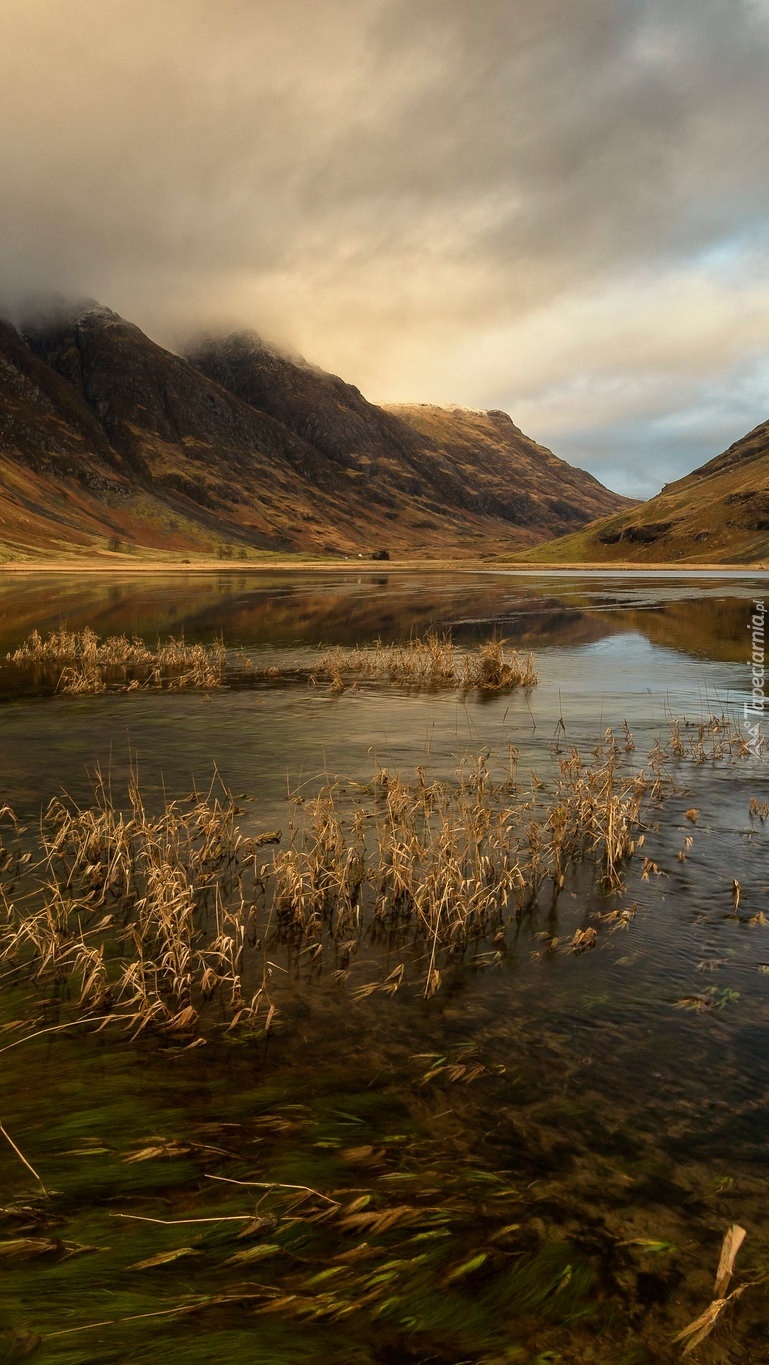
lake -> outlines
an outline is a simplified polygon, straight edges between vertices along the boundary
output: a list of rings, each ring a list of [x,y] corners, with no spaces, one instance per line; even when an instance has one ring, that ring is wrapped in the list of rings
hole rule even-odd
[[[292,848],[301,849],[321,792],[349,864],[357,818],[364,858],[390,818],[394,791],[422,804],[419,831],[433,819],[460,840],[470,799],[486,833],[503,814],[520,859],[534,856],[523,822],[552,834],[576,787],[593,801],[599,780],[631,782],[651,772],[618,881],[610,882],[584,840],[561,880],[515,889],[471,935],[432,941],[415,916],[377,913],[372,873],[370,919],[353,904],[345,936],[254,910],[243,976],[275,1010],[242,1029],[214,1017],[174,1031],[77,1022],[78,981],[5,953],[0,1014],[3,1067],[0,1358],[63,1362],[232,1360],[382,1362],[677,1361],[683,1349],[672,1340],[711,1305],[722,1240],[732,1223],[747,1230],[729,1289],[746,1285],[696,1352],[702,1362],[768,1359],[769,1198],[765,1175],[769,1061],[767,754],[749,749],[743,710],[751,691],[751,616],[768,591],[766,573],[379,572],[364,564],[359,571],[118,576],[103,581],[45,574],[0,577],[0,710],[4,804],[22,825],[21,848],[32,849],[51,798],[80,814],[99,809],[99,788],[122,811],[137,780],[148,813],[206,795],[233,807],[238,834],[262,850],[253,869]],[[171,636],[228,650],[225,685],[204,690],[115,690],[93,695],[56,694],[40,673],[5,659],[31,634],[63,627],[155,641]],[[336,691],[319,668],[319,648],[386,645],[433,629],[471,653],[493,634],[534,657],[538,685],[510,690],[427,689],[364,675]],[[25,864],[6,869],[5,901],[23,916],[41,901]],[[72,916],[82,887],[71,873]],[[9,815],[1,837],[13,848]]]

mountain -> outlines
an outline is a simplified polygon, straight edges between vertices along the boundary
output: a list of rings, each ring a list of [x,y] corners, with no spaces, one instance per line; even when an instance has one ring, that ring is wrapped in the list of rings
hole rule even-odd
[[[505,413],[432,408],[427,405],[381,408],[367,401],[355,387],[305,362],[278,354],[253,333],[245,333],[202,342],[188,353],[188,359],[208,377],[256,409],[266,412],[327,458],[327,479],[342,476],[350,496],[354,489],[366,500],[369,518],[377,507],[385,510],[381,523],[404,522],[410,528],[403,546],[443,533],[442,522],[449,516],[448,535],[463,537],[478,519],[495,522],[493,549],[502,535],[531,543],[565,531],[630,502],[610,492],[584,471],[574,469],[523,434]]]
[[[112,448],[104,430],[80,394],[58,374],[36,358],[11,326],[0,321],[0,545],[8,549],[63,549],[71,545],[86,545],[113,531],[108,505],[120,502],[131,489],[118,452]]]
[[[769,422],[764,422],[718,456],[686,476],[664,487],[658,495],[634,509],[605,518],[574,534],[559,538],[525,556],[536,563],[594,562],[615,562],[646,563],[668,561],[711,563],[758,563],[769,560]]]
[[[547,529],[548,534],[559,534],[552,529],[560,523],[564,533],[576,525],[606,515],[607,490],[597,479],[557,457],[548,449],[523,434],[506,412],[499,410],[481,410],[420,404],[416,405],[390,405],[387,410],[399,417],[447,455],[455,467],[469,470],[478,501],[489,512],[495,507],[495,486],[500,470],[512,457],[518,488],[508,490],[504,515],[521,525]],[[612,493],[610,499],[627,507],[636,505],[634,501]]]
[[[183,357],[162,348],[118,314],[91,302],[78,307],[62,304],[26,321],[20,332],[0,322],[0,549],[5,555],[130,548],[246,555],[255,550],[368,555],[375,547],[407,555],[480,555],[530,546],[629,503],[525,437],[505,414],[422,408],[386,410],[369,403],[355,387],[302,361],[279,354],[250,333],[203,341]]]

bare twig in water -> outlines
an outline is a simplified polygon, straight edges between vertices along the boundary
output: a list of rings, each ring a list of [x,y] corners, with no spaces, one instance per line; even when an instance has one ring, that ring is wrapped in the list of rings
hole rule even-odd
[[[311,1187],[305,1185],[271,1181],[244,1181],[212,1174],[206,1172],[206,1178],[224,1183],[272,1191],[290,1190],[312,1195],[334,1206],[338,1205],[338,1201]]]
[[[1,1122],[0,1125],[0,1132],[5,1138],[13,1150],[24,1165],[31,1173],[38,1182],[43,1192],[47,1198],[48,1192],[41,1178],[10,1136]]]

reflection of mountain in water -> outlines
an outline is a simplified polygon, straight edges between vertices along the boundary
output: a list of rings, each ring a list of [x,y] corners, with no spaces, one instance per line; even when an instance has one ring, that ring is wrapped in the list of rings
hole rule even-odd
[[[534,604],[515,618],[489,620],[474,625],[473,633],[479,638],[488,636],[490,630],[496,629],[518,647],[574,646],[628,633],[645,636],[653,645],[726,662],[747,660],[746,629],[750,617],[752,598],[745,596],[660,601],[640,606],[627,605],[620,602],[597,605],[587,602],[581,605],[575,600],[567,608],[553,599],[541,598],[539,608]]]
[[[148,638],[183,633],[191,640],[221,635],[229,645],[282,647],[396,638],[434,626],[451,629],[458,642],[472,643],[496,630],[517,647],[577,646],[627,632],[641,633],[656,645],[730,662],[747,658],[747,629],[753,597],[752,584],[738,580],[646,580],[578,576],[544,577],[482,574],[380,575],[325,577],[230,573],[181,577],[145,576],[103,584],[88,578],[38,576],[0,582],[0,637],[3,651],[18,643],[33,629],[50,630],[64,623],[75,629],[90,625],[100,634],[140,634]]]
[[[739,598],[666,603],[654,609],[643,611],[627,611],[623,613],[625,628],[632,622],[632,628],[645,635],[656,645],[725,662],[747,660],[749,653],[749,638],[747,634],[747,624],[750,618],[751,601]]]

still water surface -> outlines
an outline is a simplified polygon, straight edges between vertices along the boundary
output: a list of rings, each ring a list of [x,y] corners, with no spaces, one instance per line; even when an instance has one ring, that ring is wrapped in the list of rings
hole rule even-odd
[[[613,907],[634,906],[629,926],[578,957],[559,948],[608,905],[593,886],[577,884],[553,906],[548,898],[508,936],[505,951],[457,966],[431,1001],[415,989],[359,1001],[329,977],[276,960],[283,1025],[265,1044],[209,1043],[187,1052],[143,1040],[48,1036],[0,1054],[5,1072],[1,1120],[52,1193],[47,1201],[7,1144],[0,1142],[6,1248],[0,1343],[50,1361],[176,1360],[352,1361],[663,1361],[681,1358],[670,1338],[709,1306],[722,1235],[733,1221],[747,1229],[739,1282],[769,1275],[765,1141],[769,1124],[769,833],[749,802],[767,799],[765,756],[676,766],[676,787],[647,831],[647,852],[661,874],[643,879],[637,858]],[[750,611],[766,592],[767,575],[593,573],[393,575],[238,574],[92,581],[44,576],[0,580],[0,658],[36,629],[91,626],[100,634],[217,639],[260,666],[313,668],[319,645],[387,642],[435,625],[469,647],[494,631],[535,655],[540,685],[527,692],[479,697],[367,683],[336,696],[307,679],[211,692],[44,697],[0,667],[3,803],[30,822],[57,792],[88,804],[97,765],[119,793],[136,764],[148,804],[208,785],[214,770],[242,804],[242,832],[288,826],[297,807],[286,797],[314,794],[323,780],[367,784],[379,767],[450,780],[464,758],[488,750],[491,767],[547,783],[571,745],[587,753],[609,727],[631,729],[639,763],[674,718],[740,717],[749,689]],[[766,1287],[752,1283],[695,1358],[713,1361],[769,1360]],[[377,1210],[402,1209],[392,1227],[314,1220],[339,1190]],[[255,1212],[268,1219],[254,1260],[238,1261],[237,1220]],[[23,1257],[7,1247],[39,1231],[60,1248]],[[288,1203],[288,1185],[315,1191],[297,1211]],[[0,1007],[6,1023],[22,1008],[15,992]],[[224,1182],[279,1182],[280,1191]],[[163,1250],[180,1258],[144,1267]],[[739,915],[734,915],[733,879],[741,884]]]

